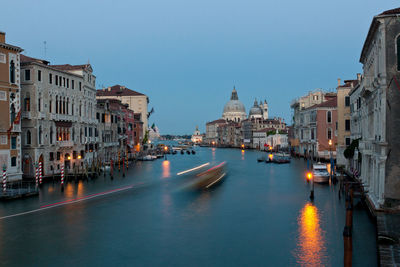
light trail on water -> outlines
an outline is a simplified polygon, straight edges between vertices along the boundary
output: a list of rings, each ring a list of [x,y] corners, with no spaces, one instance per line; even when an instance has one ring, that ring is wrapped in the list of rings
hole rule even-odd
[[[108,195],[114,193],[120,192],[126,190],[134,188],[134,185],[129,185],[131,186],[127,186],[115,189],[102,192],[88,195],[86,196],[64,201],[54,203],[45,205],[40,207],[40,208],[28,211],[10,215],[0,217],[0,220],[30,214],[42,211],[53,208],[62,206],[76,203],[102,196]]]

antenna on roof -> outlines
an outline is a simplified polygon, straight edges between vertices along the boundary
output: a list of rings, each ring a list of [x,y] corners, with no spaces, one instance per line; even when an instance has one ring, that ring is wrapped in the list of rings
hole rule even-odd
[[[47,55],[47,42],[45,41],[43,42],[44,48],[44,59],[46,59]]]

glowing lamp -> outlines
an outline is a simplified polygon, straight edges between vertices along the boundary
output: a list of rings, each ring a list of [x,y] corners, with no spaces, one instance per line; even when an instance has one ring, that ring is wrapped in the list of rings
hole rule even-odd
[[[311,180],[312,178],[312,173],[310,172],[308,172],[306,176],[307,178],[307,180]]]
[[[63,138],[59,137],[59,141],[63,140],[61,139]]]
[[[273,154],[269,154],[269,159],[272,160],[273,158]]]
[[[70,160],[71,158],[71,156],[68,156],[67,159]]]
[[[164,150],[167,151],[168,149],[167,145],[166,147],[165,145]]]
[[[78,159],[81,159],[81,155],[78,155]]]
[[[243,143],[241,146],[243,150],[245,146],[244,145]]]
[[[329,146],[333,145],[332,144],[332,140],[330,138],[328,142]]]

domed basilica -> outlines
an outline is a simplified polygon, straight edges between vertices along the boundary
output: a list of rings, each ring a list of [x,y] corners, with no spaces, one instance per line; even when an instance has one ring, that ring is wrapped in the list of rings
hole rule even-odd
[[[231,96],[230,101],[225,104],[222,116],[222,118],[228,121],[240,122],[246,119],[247,117],[244,104],[239,100],[237,92],[234,86]],[[258,105],[257,100],[255,100],[254,104],[249,113],[249,119],[260,119],[264,120],[268,119],[268,104],[264,99],[264,103],[260,102]]]
[[[244,104],[238,99],[238,95],[236,90],[234,86],[231,96],[230,101],[226,103],[224,107],[223,112],[222,118],[226,120],[226,121],[230,121],[239,122],[246,119],[246,113]]]

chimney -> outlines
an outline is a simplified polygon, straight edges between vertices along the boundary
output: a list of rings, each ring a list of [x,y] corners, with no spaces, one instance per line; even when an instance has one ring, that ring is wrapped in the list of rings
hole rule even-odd
[[[5,43],[5,37],[6,33],[4,32],[0,32],[0,43]]]
[[[359,73],[357,73],[357,79],[360,83],[361,79],[361,74]]]
[[[341,84],[341,79],[340,78],[336,79],[338,80],[338,86],[342,85]]]

